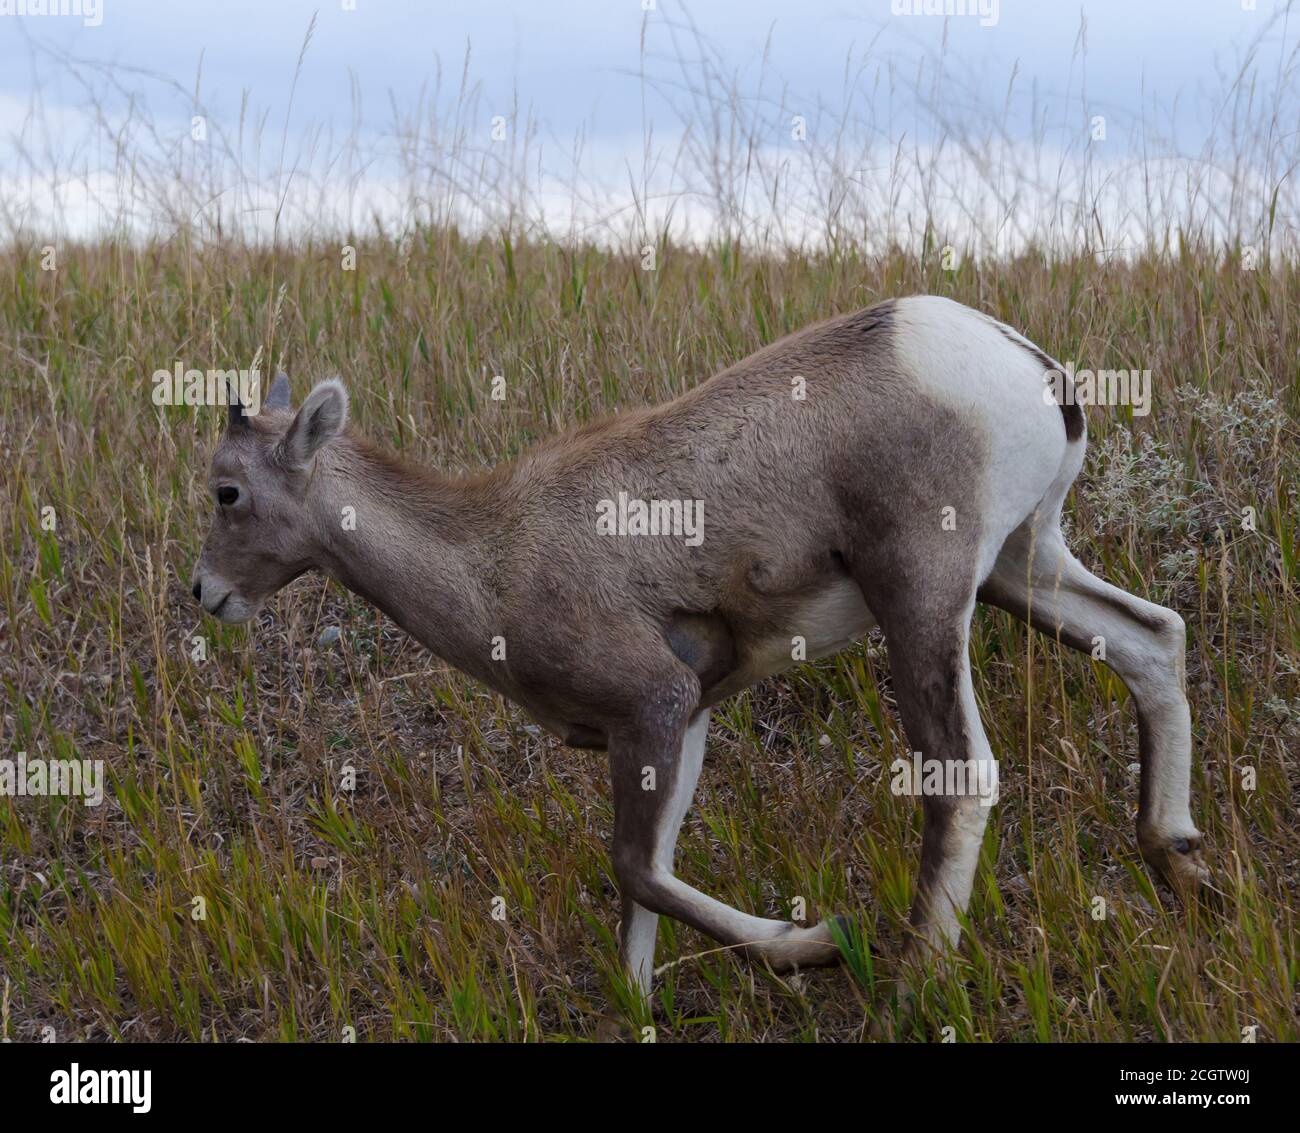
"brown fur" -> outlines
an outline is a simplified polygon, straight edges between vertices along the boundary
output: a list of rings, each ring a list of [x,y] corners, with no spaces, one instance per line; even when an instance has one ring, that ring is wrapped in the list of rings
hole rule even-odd
[[[574,745],[609,748],[616,809],[613,863],[625,896],[624,950],[644,987],[645,910],[667,913],[776,964],[816,962],[836,954],[825,924],[809,929],[740,914],[687,887],[671,875],[671,844],[699,770],[682,753],[709,706],[795,661],[790,642],[807,631],[827,650],[849,644],[860,617],[875,616],[888,638],[899,709],[914,747],[939,760],[991,759],[973,703],[966,650],[970,609],[1005,540],[1041,517],[995,506],[1011,498],[1043,501],[1053,530],[1084,434],[1077,405],[1034,419],[1051,467],[1025,467],[1000,484],[990,478],[996,434],[939,400],[896,355],[892,301],[807,328],[756,353],[664,405],[623,413],[540,444],[514,462],[476,476],[451,480],[401,463],[342,428],[347,403],[341,387],[319,386],[292,417],[285,389],[251,422],[236,414],[213,460],[210,487],[238,492],[238,502],[220,506],[200,560],[195,596],[227,620],[243,620],[293,576],[318,568],[382,608],[430,650],[524,706],[544,726]],[[986,811],[965,797],[930,799],[914,921],[930,939],[951,939],[971,883]],[[629,498],[703,501],[703,541],[695,547],[676,535],[612,536],[597,530],[598,502]],[[1183,772],[1181,704],[1166,682],[1150,692],[1162,739],[1145,739],[1145,757]],[[1189,818],[1147,816],[1153,855],[1196,837]],[[1110,598],[1111,606],[1146,634],[1170,624],[1168,610]],[[1014,609],[1025,573],[1012,566],[997,592]],[[955,368],[964,365],[962,341],[938,343]],[[940,511],[959,502],[962,521],[953,529],[939,525]],[[1007,340],[1035,356],[1037,348],[1002,328]],[[1068,633],[1085,642],[1093,631],[1081,625]],[[354,531],[340,521],[349,508],[357,519]],[[1023,366],[1013,351],[996,365]],[[651,767],[658,786],[643,787]]]

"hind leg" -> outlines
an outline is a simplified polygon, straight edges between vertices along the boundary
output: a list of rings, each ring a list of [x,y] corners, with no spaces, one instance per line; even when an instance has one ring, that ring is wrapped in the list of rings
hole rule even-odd
[[[911,745],[929,769],[936,760],[943,773],[940,793],[925,789],[921,795],[924,819],[920,867],[911,920],[919,944],[938,950],[956,946],[972,890],[986,825],[997,790],[998,768],[978,714],[968,658],[969,625],[974,595],[947,604],[934,605],[935,595],[929,594],[887,614],[886,635],[896,700]]]
[[[894,695],[911,750],[911,767],[921,758],[921,782],[896,765],[893,787],[922,795],[923,827],[920,865],[911,918],[914,935],[909,951],[941,951],[956,945],[973,886],[985,829],[997,788],[997,766],[980,719],[973,689],[968,652],[969,630],[981,560],[991,561],[996,549],[982,546],[974,523],[961,533],[919,528],[893,547],[894,559],[874,562],[869,552],[882,549],[879,543],[853,564],[853,573],[885,635]]]
[[[1054,518],[1036,531],[1029,521],[1009,537],[988,580],[980,590],[980,599],[1001,607],[1075,649],[1090,653],[1102,643],[1105,662],[1128,686],[1137,707],[1141,771],[1137,833],[1139,849],[1147,862],[1175,886],[1209,881],[1209,875],[1201,860],[1201,837],[1190,816],[1191,729],[1189,709],[1184,690],[1185,626],[1176,612],[1145,601],[1107,583],[1088,572],[1068,550]]]

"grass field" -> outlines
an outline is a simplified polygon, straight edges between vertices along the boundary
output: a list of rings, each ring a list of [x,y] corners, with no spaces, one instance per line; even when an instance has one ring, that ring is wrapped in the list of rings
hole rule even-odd
[[[510,458],[537,438],[617,409],[669,397],[785,332],[884,297],[933,291],[1002,317],[1063,360],[1152,370],[1155,405],[1148,418],[1110,407],[1090,410],[1090,457],[1068,506],[1068,534],[1084,563],[1120,586],[1178,609],[1188,624],[1188,680],[1196,747],[1193,811],[1225,897],[1221,908],[1184,907],[1149,878],[1135,851],[1136,727],[1126,691],[1109,670],[988,609],[978,612],[971,648],[984,724],[1004,770],[960,957],[912,981],[920,1003],[911,1039],[970,1041],[1220,1040],[1297,1039],[1300,681],[1297,521],[1300,279],[1294,261],[1247,267],[1202,251],[1116,262],[1034,255],[943,272],[937,256],[760,256],[720,244],[701,252],[661,243],[653,273],[631,254],[505,238],[470,240],[434,227],[401,248],[380,238],[358,242],[357,271],[344,272],[334,243],[255,252],[237,243],[61,246],[52,272],[34,248],[10,247],[0,260],[0,415],[3,421],[0,658],[5,756],[102,758],[109,772],[104,806],[63,798],[0,798],[0,1037],[133,1040],[344,1039],[555,1040],[641,1035],[647,1020],[617,973],[605,755],[562,748],[501,699],[446,668],[365,604],[316,576],[295,583],[249,628],[199,618],[187,581],[210,516],[203,475],[224,411],[153,405],[151,373],[175,365],[284,367],[303,388],[331,372],[348,383],[357,427],[411,459],[454,472]],[[894,710],[883,643],[875,640],[757,687],[717,711],[698,799],[679,844],[680,875],[730,904],[765,915],[853,913],[863,934],[846,967],[782,979],[748,965],[665,919],[653,1020],[658,1041],[864,1038],[896,963],[918,858],[919,808],[889,791],[888,764],[908,750]],[[490,399],[493,374],[506,376],[507,399]],[[356,791],[340,789],[345,764],[357,769]]]

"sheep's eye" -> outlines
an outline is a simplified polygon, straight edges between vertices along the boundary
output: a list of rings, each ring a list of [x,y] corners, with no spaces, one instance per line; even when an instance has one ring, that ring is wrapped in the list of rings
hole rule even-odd
[[[227,506],[232,505],[239,499],[239,492],[237,488],[230,486],[223,486],[217,490],[217,498],[220,505]]]

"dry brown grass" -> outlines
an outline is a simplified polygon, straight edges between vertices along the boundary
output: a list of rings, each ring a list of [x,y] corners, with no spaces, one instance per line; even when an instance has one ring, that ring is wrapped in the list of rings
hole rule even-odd
[[[255,251],[237,243],[61,246],[58,272],[41,271],[35,249],[13,246],[0,260],[4,514],[0,588],[4,753],[105,759],[111,782],[102,808],[62,799],[0,800],[0,1033],[28,1040],[49,1024],[61,1038],[334,1040],[350,1025],[364,1038],[563,1039],[634,1030],[645,1021],[616,975],[605,760],[530,734],[518,712],[427,655],[370,608],[314,577],[291,586],[251,630],[199,619],[186,584],[208,516],[202,475],[221,411],[154,408],[149,375],[171,365],[283,364],[298,386],[335,371],[347,381],[361,428],[408,456],[452,471],[506,458],[537,437],[614,409],[667,397],[785,332],[886,296],[935,291],[997,314],[1062,359],[1152,369],[1157,401],[1149,418],[1093,409],[1090,462],[1068,507],[1076,553],[1114,583],[1176,607],[1185,616],[1197,760],[1194,809],[1228,899],[1221,913],[1181,908],[1152,884],[1135,855],[1134,713],[1115,677],[995,612],[980,612],[972,646],[982,711],[1005,771],[961,958],[924,985],[917,1035],[997,1040],[1218,1039],[1296,1039],[1300,606],[1297,602],[1297,272],[1290,261],[1250,270],[1206,251],[1123,263],[1033,255],[944,273],[936,255],[748,254],[731,245],[695,252],[662,242],[653,274],[631,254],[423,229],[405,255],[381,237],[359,243],[359,270],[342,273],[334,243]],[[888,790],[888,763],[906,749],[892,706],[885,654],[877,641],[756,688],[719,711],[696,810],[684,828],[679,872],[727,902],[772,916],[801,894],[814,914],[857,912],[866,938],[851,968],[779,980],[664,922],[659,959],[690,957],[666,973],[654,1007],[659,1039],[858,1039],[875,1011],[875,982],[891,972],[915,870],[919,816]],[[508,401],[490,401],[486,375],[507,375]],[[343,763],[360,770],[355,794],[337,789]],[[190,660],[192,636],[207,637],[208,660]],[[494,894],[507,900],[504,924],[489,915]],[[317,644],[325,626],[342,629],[337,646]],[[207,920],[191,919],[193,897],[206,898]]]

